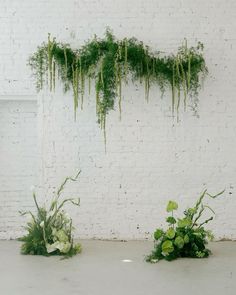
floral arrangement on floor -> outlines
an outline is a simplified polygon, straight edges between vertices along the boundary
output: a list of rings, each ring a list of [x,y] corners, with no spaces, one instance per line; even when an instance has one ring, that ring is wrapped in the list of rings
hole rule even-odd
[[[203,225],[207,224],[209,221],[213,220],[213,216],[210,217],[201,222],[200,219],[205,209],[209,209],[214,215],[214,211],[207,205],[203,204],[203,200],[206,195],[214,199],[225,191],[223,191],[215,195],[211,195],[205,190],[201,195],[194,207],[186,209],[184,212],[184,218],[174,218],[174,211],[178,209],[178,204],[173,201],[169,201],[166,210],[171,215],[166,218],[166,222],[168,223],[168,228],[166,231],[158,228],[154,233],[154,249],[151,254],[147,256],[146,261],[154,263],[163,259],[170,261],[181,257],[202,258],[207,257],[211,254],[210,250],[206,248],[207,241],[213,239],[213,235],[211,231],[205,229]]]
[[[59,199],[65,186],[68,181],[76,181],[80,173],[80,170],[75,177],[67,177],[61,185],[52,201],[48,210],[45,205],[40,207],[36,199],[35,191],[33,197],[36,207],[38,213],[34,214],[30,211],[20,212],[22,216],[28,214],[31,216],[31,220],[26,225],[27,234],[19,239],[20,241],[24,242],[21,247],[21,254],[42,255],[46,256],[55,255],[62,255],[66,257],[70,257],[81,252],[81,244],[74,244],[72,236],[73,229],[72,220],[68,214],[63,209],[64,205],[69,202],[77,206],[81,205],[79,199],[70,198],[62,200]]]

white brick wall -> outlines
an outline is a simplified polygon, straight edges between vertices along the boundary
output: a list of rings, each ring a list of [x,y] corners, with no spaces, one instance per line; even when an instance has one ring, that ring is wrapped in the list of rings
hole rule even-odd
[[[210,226],[214,231],[217,238],[236,238],[235,208],[236,144],[236,124],[234,119],[236,110],[235,56],[236,2],[232,0],[225,1],[213,0],[178,0],[154,1],[150,0],[110,1],[106,0],[82,1],[37,0],[13,1],[1,1],[0,19],[5,33],[0,35],[1,43],[0,54],[4,59],[0,66],[1,95],[33,95],[34,91],[30,71],[26,66],[27,58],[47,36],[48,31],[60,40],[69,42],[76,46],[80,45],[95,33],[100,36],[104,33],[106,26],[110,26],[119,38],[134,36],[156,49],[169,52],[176,49],[185,36],[193,46],[199,40],[205,44],[205,55],[210,74],[205,83],[205,87],[200,93],[199,118],[192,116],[191,112],[181,114],[181,122],[174,125],[170,115],[170,96],[168,92],[161,101],[159,89],[155,88],[151,90],[149,105],[144,102],[142,87],[131,85],[124,90],[122,121],[118,121],[118,112],[110,112],[107,124],[107,153],[105,155],[102,134],[96,123],[93,94],[86,100],[84,111],[79,113],[77,123],[73,119],[72,95],[63,95],[59,86],[55,95],[44,93],[39,96],[39,139],[41,155],[39,182],[45,194],[52,192],[65,176],[74,174],[79,167],[82,171],[80,181],[67,189],[68,194],[81,197],[81,209],[69,209],[78,227],[76,234],[82,237],[142,239],[148,237],[157,225],[164,224],[164,208],[168,199],[176,199],[180,204],[180,210],[192,204],[199,193],[207,186],[212,193],[226,188],[225,197],[210,203],[217,213],[216,219]],[[18,209],[18,205],[11,204],[12,211]],[[27,198],[22,197],[22,204],[28,204]],[[13,219],[6,216],[5,225]],[[0,223],[0,227],[4,230],[4,224]]]
[[[38,163],[37,158],[38,154],[37,141],[36,112],[36,101],[28,101],[0,100],[0,165],[1,169],[0,174],[0,238],[11,238],[19,235],[22,230],[21,226],[23,219],[19,214],[18,210],[27,210],[32,207],[32,192],[30,192],[30,187],[37,181],[38,171]]]

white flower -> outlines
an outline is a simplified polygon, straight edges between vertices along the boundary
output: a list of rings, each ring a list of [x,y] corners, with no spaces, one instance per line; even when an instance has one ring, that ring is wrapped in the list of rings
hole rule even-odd
[[[57,241],[55,243],[51,244],[46,244],[46,248],[48,253],[54,252],[54,251],[58,249],[60,252],[64,253],[68,253],[68,251],[69,251],[71,247],[71,243],[67,242],[65,243]]]
[[[56,242],[52,244],[48,244],[47,242],[46,247],[48,253],[49,253],[53,252],[57,249],[56,244],[57,243],[59,242]]]
[[[44,227],[44,221],[43,220],[40,224],[40,227]]]
[[[57,229],[53,227],[52,230],[52,235],[55,236],[57,235]]]

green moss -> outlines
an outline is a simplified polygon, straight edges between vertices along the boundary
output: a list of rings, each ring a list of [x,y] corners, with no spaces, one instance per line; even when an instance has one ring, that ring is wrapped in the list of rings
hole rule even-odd
[[[185,109],[186,108],[188,96],[196,96],[200,87],[200,75],[204,77],[207,73],[207,69],[202,52],[204,46],[200,43],[195,47],[188,48],[186,43],[180,47],[177,53],[168,56],[164,56],[160,53],[153,53],[149,48],[135,38],[120,40],[116,39],[108,29],[104,39],[99,39],[95,36],[92,40],[88,41],[83,47],[77,50],[72,49],[68,44],[59,43],[54,39],[51,40],[49,34],[48,42],[42,44],[30,59],[30,64],[36,77],[36,85],[38,90],[42,89],[45,83],[48,82],[50,91],[55,87],[55,73],[57,70],[66,92],[71,88],[73,89],[75,114],[79,105],[79,99],[81,99],[81,108],[83,108],[83,100],[85,83],[85,79],[89,79],[89,86],[91,78],[95,80],[97,113],[98,118],[101,128],[105,129],[106,116],[110,110],[114,109],[115,99],[118,98],[119,111],[121,112],[122,80],[126,83],[130,80],[144,82],[146,100],[148,100],[150,87],[156,84],[159,86],[162,93],[167,89],[171,89],[172,93],[172,107],[173,115],[178,114],[182,100]]]

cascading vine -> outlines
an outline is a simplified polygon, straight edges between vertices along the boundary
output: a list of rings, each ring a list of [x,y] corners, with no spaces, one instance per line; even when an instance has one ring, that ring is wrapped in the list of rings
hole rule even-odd
[[[75,116],[79,106],[83,109],[83,101],[85,89],[85,79],[88,79],[89,91],[90,92],[91,79],[95,80],[96,100],[96,111],[99,123],[105,134],[106,122],[106,116],[110,110],[114,108],[115,100],[118,97],[118,106],[121,119],[122,81],[128,83],[129,80],[134,81],[144,82],[145,90],[145,97],[148,102],[150,86],[157,84],[163,94],[166,89],[170,88],[172,93],[172,110],[173,116],[179,113],[179,109],[182,101],[185,110],[187,105],[187,98],[192,96],[196,97],[201,84],[200,77],[204,78],[208,72],[202,52],[203,50],[203,44],[199,42],[197,46],[188,48],[186,40],[175,55],[164,56],[160,52],[154,53],[146,46],[141,42],[134,38],[121,40],[117,40],[108,29],[104,39],[99,39],[95,36],[92,40],[87,42],[84,46],[77,50],[72,49],[68,44],[57,42],[55,38],[51,39],[49,34],[47,43],[43,43],[30,58],[30,64],[36,77],[36,85],[38,90],[42,89],[46,82],[49,86],[50,91],[55,89],[56,72],[64,86],[65,92],[72,88],[73,92]]]

